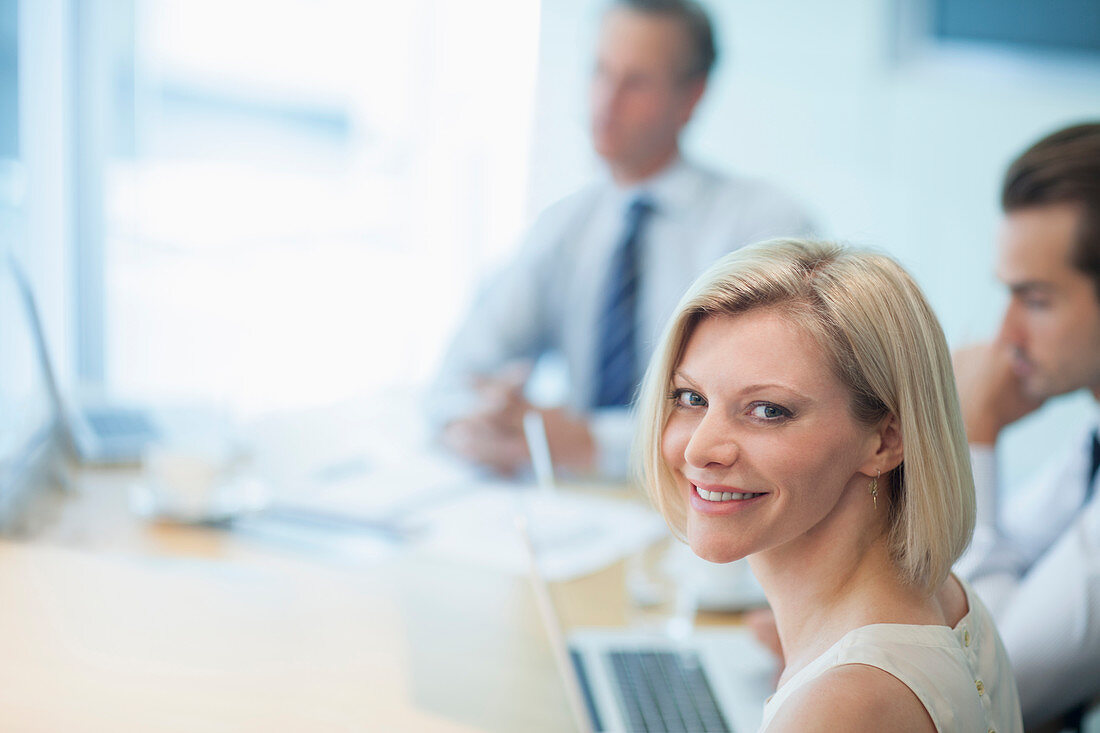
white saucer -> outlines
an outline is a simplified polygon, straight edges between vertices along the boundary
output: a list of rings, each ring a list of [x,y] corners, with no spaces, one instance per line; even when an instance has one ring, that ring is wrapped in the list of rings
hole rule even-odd
[[[135,514],[142,518],[182,523],[211,523],[224,522],[265,508],[270,503],[270,493],[260,480],[251,476],[241,476],[221,484],[208,492],[206,497],[199,497],[175,495],[169,492],[155,489],[146,482],[134,483],[130,488],[130,507]]]

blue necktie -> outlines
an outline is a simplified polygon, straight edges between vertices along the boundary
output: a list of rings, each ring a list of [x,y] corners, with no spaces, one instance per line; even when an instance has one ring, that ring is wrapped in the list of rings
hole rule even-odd
[[[648,216],[654,209],[648,198],[638,197],[631,202],[626,214],[623,239],[612,256],[605,286],[605,302],[599,326],[597,349],[597,383],[593,403],[595,407],[611,407],[626,406],[631,402],[639,376],[639,362],[637,344],[637,307],[638,279],[640,272],[640,242]]]

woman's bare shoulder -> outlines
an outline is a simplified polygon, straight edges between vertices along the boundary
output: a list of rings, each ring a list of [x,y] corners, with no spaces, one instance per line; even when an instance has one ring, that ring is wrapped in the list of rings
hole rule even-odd
[[[886,730],[908,733],[936,733],[935,725],[921,701],[905,684],[884,670],[861,664],[848,664],[832,668],[810,682],[780,708],[768,729],[768,733],[800,732],[814,733],[840,730],[871,733]]]

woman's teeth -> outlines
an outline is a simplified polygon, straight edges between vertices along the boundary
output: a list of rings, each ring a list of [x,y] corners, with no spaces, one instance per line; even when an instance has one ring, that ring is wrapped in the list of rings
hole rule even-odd
[[[723,501],[736,501],[754,498],[762,493],[746,493],[709,491],[695,486],[696,493],[705,500],[714,502]]]

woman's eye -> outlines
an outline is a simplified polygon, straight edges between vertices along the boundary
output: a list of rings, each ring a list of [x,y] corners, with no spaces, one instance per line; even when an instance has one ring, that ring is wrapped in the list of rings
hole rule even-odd
[[[707,404],[705,398],[700,394],[692,390],[682,389],[674,391],[672,396],[677,405],[683,407],[703,407]]]
[[[761,403],[753,406],[750,411],[750,415],[757,418],[768,420],[773,420],[788,417],[790,413],[780,406],[768,403]]]

